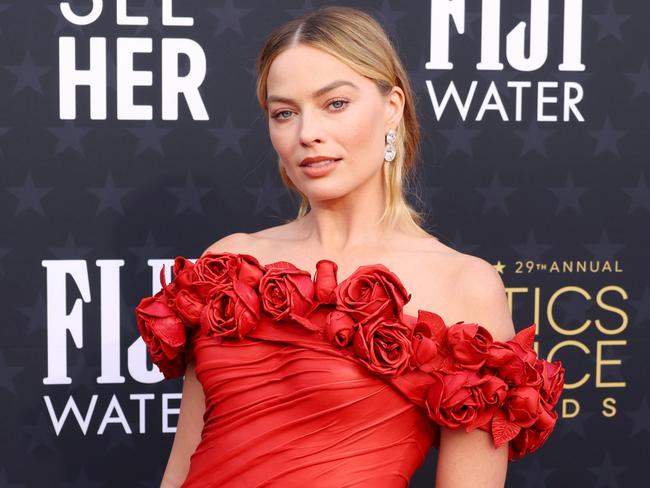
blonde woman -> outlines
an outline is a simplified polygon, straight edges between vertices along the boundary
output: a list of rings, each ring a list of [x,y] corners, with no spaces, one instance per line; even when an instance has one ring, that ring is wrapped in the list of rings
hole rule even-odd
[[[250,234],[236,233],[214,242],[195,263],[181,256],[175,259],[172,282],[137,306],[138,327],[155,363],[168,379],[185,374],[178,424],[162,487],[352,486],[405,487],[431,447],[439,448],[435,487],[503,487],[508,462],[538,448],[552,431],[557,415],[554,409],[564,382],[562,365],[538,359],[532,349],[534,325],[516,335],[501,278],[488,261],[452,250],[422,228],[422,217],[406,202],[405,193],[418,153],[419,131],[412,92],[403,67],[385,32],[371,16],[353,8],[327,7],[288,22],[269,35],[258,59],[257,99],[268,120],[269,133],[283,181],[302,198],[295,220]]]

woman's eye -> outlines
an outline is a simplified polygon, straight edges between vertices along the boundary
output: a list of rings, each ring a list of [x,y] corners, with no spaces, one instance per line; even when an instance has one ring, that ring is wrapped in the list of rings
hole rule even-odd
[[[280,115],[285,114],[289,114],[292,112],[287,110],[286,110],[278,112],[274,115],[273,116],[274,119],[280,119],[284,120],[285,119],[289,117],[283,117]]]
[[[343,104],[338,107],[334,107],[336,111],[337,110],[340,110],[345,107],[345,105],[349,103],[348,101],[344,100],[335,100],[330,103],[330,106],[334,106],[333,105],[338,103]]]

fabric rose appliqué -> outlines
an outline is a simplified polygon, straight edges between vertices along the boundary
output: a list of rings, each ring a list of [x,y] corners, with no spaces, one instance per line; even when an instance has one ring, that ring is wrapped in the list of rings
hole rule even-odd
[[[195,285],[200,295],[205,296],[206,303],[200,314],[200,322],[202,331],[208,335],[220,338],[231,336],[241,339],[257,326],[260,316],[260,301],[257,288],[266,269],[252,256],[244,254],[221,253],[219,254],[206,254],[199,259],[195,265],[196,281]]]
[[[358,325],[353,340],[353,349],[360,361],[365,364],[368,369],[376,373],[384,375],[399,375],[407,368],[412,353],[409,327],[395,319],[389,319],[379,316],[370,321]]]
[[[291,263],[281,261],[267,265],[266,270],[259,283],[259,293],[263,310],[275,321],[292,320],[311,330],[317,330],[318,327],[307,318],[314,308],[314,284],[309,272],[299,269]]]
[[[175,307],[175,301],[181,291],[177,286],[169,286],[165,283],[163,266],[160,275],[162,289],[154,295],[141,299],[135,310],[136,321],[139,332],[149,351],[152,360],[157,366],[166,379],[176,378],[184,373],[191,352],[186,349],[187,334],[186,326],[183,320],[183,316],[178,313]]]
[[[378,316],[389,318],[396,316],[401,320],[403,319],[403,306],[410,300],[411,296],[406,290],[398,277],[382,264],[361,266],[351,275],[338,285],[335,291],[336,297],[336,309],[348,313],[359,324]]]

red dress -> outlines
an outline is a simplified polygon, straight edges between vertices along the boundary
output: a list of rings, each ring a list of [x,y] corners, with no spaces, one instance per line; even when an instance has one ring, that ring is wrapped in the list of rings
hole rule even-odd
[[[558,419],[555,409],[563,386],[564,371],[560,363],[540,360],[533,351],[534,323],[507,342],[495,341],[482,325],[459,322],[448,327],[437,314],[419,309],[417,317],[403,313],[403,307],[411,298],[397,276],[381,264],[362,266],[343,282],[337,283],[335,262],[319,260],[314,277],[286,261],[263,265],[251,254],[207,253],[195,262],[177,256],[173,267],[174,279],[166,285],[161,271],[161,291],[141,300],[135,312],[139,329],[154,362],[168,380],[182,375],[189,361],[195,361],[195,370],[205,395],[204,425],[200,442],[192,456],[184,488],[282,486],[337,487],[367,486],[404,487],[423,462],[429,448],[438,444],[440,427],[470,430],[478,428],[490,433],[496,447],[509,441],[509,459],[516,459],[544,444]]]

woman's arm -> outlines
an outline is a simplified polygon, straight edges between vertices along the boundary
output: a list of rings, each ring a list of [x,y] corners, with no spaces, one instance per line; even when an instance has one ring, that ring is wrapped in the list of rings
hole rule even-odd
[[[203,417],[205,410],[205,399],[202,387],[196,376],[194,363],[190,363],[185,372],[178,423],[173,443],[161,484],[161,488],[178,488],[185,480],[189,470],[190,458],[199,443],[204,422]],[[247,234],[241,233],[236,233],[224,237],[210,245],[201,255],[211,252],[215,253],[239,248]]]
[[[440,442],[436,478],[436,488],[502,488],[505,483],[508,459],[508,443],[495,450],[490,434],[478,429],[468,433],[461,429],[453,430],[442,428]],[[454,316],[460,317],[465,323],[476,323],[486,328],[497,341],[506,341],[514,337],[514,325],[503,282],[499,274],[491,264],[479,258],[469,256],[469,262],[465,262],[461,271],[457,273],[456,292],[456,306]]]
[[[183,385],[178,424],[170,454],[161,484],[161,488],[178,488],[185,480],[189,470],[190,458],[199,443],[203,426],[203,416],[205,409],[205,402],[202,387],[196,376],[194,363],[190,363],[186,369]]]

